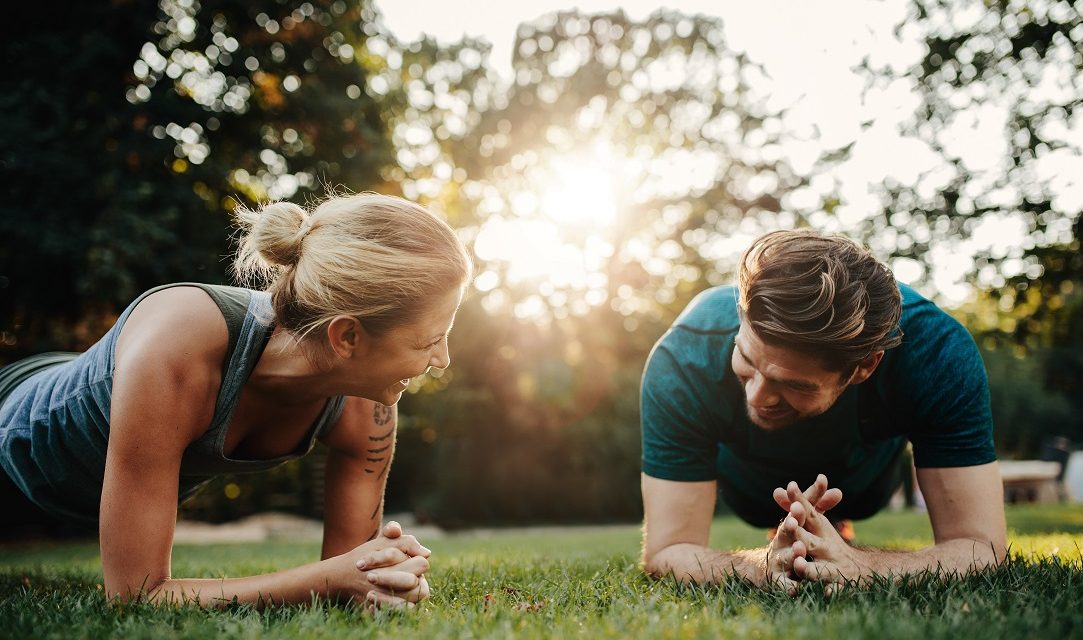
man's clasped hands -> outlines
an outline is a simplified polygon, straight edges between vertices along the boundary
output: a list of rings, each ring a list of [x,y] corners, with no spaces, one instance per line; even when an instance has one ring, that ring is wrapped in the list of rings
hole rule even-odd
[[[827,478],[821,473],[809,488],[802,492],[796,482],[790,482],[786,488],[775,488],[773,498],[786,513],[767,549],[765,564],[766,583],[784,588],[791,595],[795,595],[802,581],[825,583],[825,592],[829,595],[848,582],[868,574],[859,551],[846,542],[825,514],[841,502],[843,493],[837,488],[828,488]]]
[[[825,583],[828,594],[849,581],[867,573],[860,560],[860,553],[845,541],[825,514],[841,502],[842,494],[838,488],[828,488],[827,478],[822,474],[803,492],[795,481],[774,490],[773,498],[786,513],[767,549],[764,571],[766,584],[781,587],[794,596],[802,581]],[[347,599],[362,603],[370,610],[387,607],[409,607],[429,597],[429,586],[424,575],[429,568],[430,551],[419,543],[414,536],[404,534],[399,523],[392,521],[382,528],[379,536],[346,554],[358,572],[354,580],[346,580],[342,595]]]

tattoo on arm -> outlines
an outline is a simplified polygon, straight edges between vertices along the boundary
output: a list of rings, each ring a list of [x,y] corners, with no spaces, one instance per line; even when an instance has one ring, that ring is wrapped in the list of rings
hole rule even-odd
[[[394,409],[379,403],[374,404],[373,420],[376,425],[381,426],[388,424],[394,418]]]
[[[374,403],[373,419],[374,425],[381,426],[390,425],[390,429],[382,435],[368,435],[368,439],[373,443],[381,443],[391,438],[395,431],[394,423],[395,413],[395,407]],[[375,455],[366,457],[366,461],[370,463],[377,463],[385,461],[377,476],[377,480],[383,478],[387,472],[390,464],[389,456],[380,456],[375,454],[380,454],[392,448],[393,442],[389,442],[381,446],[374,446],[367,449],[367,453]],[[364,468],[366,474],[376,473],[376,469]],[[380,508],[379,504],[372,517],[376,516]]]

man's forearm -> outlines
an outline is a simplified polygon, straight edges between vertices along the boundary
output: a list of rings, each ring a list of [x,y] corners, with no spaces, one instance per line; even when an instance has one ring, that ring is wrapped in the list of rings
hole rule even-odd
[[[915,551],[896,551],[871,548],[855,548],[860,574],[846,578],[867,577],[872,575],[895,576],[918,573],[928,570],[964,574],[972,571],[999,564],[1004,558],[1003,550],[996,550],[991,542],[971,539],[956,539],[943,542],[927,548]]]
[[[766,548],[721,552],[703,546],[692,544],[675,544],[660,550],[645,560],[644,567],[647,572],[658,578],[673,576],[682,583],[716,584],[732,574],[746,579],[758,586],[766,584]]]

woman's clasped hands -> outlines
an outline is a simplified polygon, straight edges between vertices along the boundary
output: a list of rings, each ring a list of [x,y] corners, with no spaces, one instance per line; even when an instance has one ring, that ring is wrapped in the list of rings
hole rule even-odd
[[[392,521],[384,525],[377,537],[332,560],[336,562],[340,583],[338,594],[341,599],[352,601],[373,612],[381,608],[410,608],[429,597],[430,591],[425,575],[428,570],[431,551],[422,545],[414,536],[404,534],[399,523]]]

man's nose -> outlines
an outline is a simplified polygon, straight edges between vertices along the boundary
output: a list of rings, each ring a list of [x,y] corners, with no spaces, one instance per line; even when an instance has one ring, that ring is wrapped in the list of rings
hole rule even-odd
[[[764,408],[772,406],[778,403],[779,397],[768,380],[761,375],[757,374],[748,379],[745,385],[746,400],[751,405]]]

